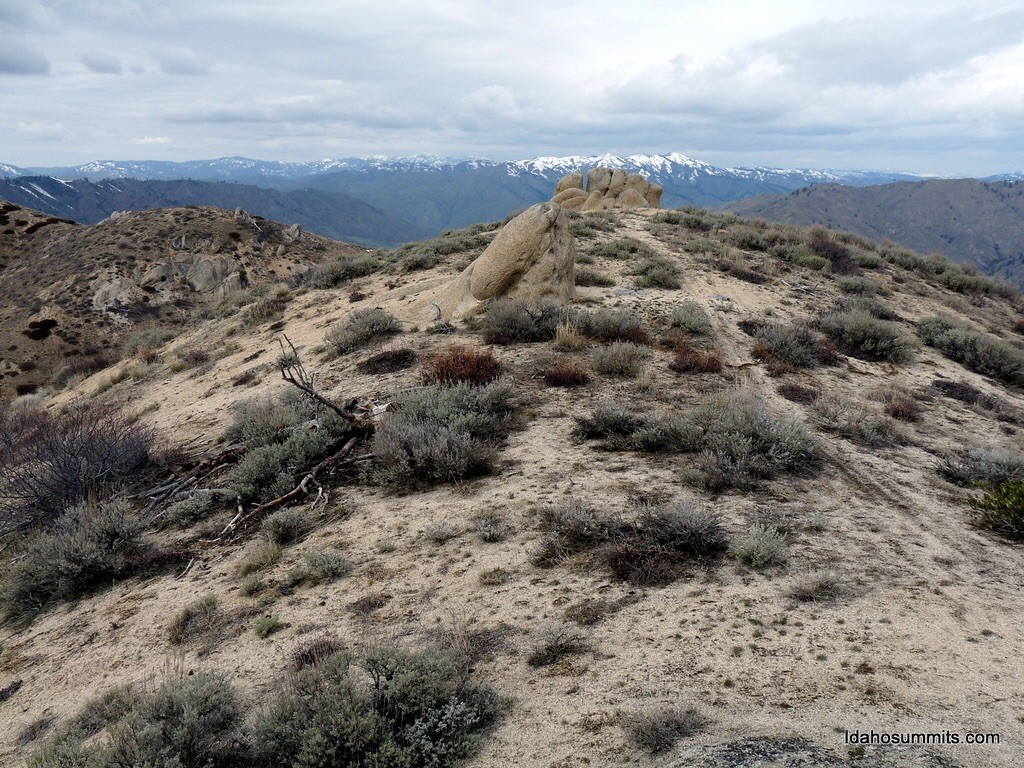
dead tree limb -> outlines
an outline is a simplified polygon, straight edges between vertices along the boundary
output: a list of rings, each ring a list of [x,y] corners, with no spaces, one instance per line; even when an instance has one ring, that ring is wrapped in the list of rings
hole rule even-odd
[[[356,436],[348,440],[340,450],[328,457],[312,468],[292,490],[277,498],[262,504],[255,505],[246,512],[239,501],[239,510],[215,541],[219,541],[254,516],[283,505],[309,493],[309,486],[316,483],[317,475],[321,472],[344,463],[355,463],[347,461],[359,440]],[[317,483],[318,497],[323,494],[323,488]]]
[[[358,419],[351,406],[344,408],[318,392],[314,385],[314,376],[308,373],[301,361],[294,345],[286,335],[282,334],[278,340],[282,355],[278,362],[283,379],[300,390],[309,398],[333,411],[344,420],[353,423]],[[284,348],[287,342],[288,349]]]

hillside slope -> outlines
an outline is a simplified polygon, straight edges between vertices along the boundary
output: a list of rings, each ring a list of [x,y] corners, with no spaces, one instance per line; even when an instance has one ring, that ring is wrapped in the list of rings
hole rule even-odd
[[[45,397],[51,413],[84,399],[129,409],[182,450],[188,464],[156,467],[127,503],[152,518],[147,539],[176,556],[171,566],[108,579],[74,601],[45,600],[29,624],[0,626],[0,756],[12,766],[72,721],[84,705],[120,686],[219,671],[239,690],[250,716],[295,681],[297,652],[323,636],[355,654],[384,642],[419,648],[441,642],[503,697],[503,713],[461,764],[468,768],[604,766],[903,768],[1017,768],[1024,743],[1018,670],[1024,665],[1024,548],[972,523],[969,480],[1024,469],[1024,350],[1019,295],[1002,285],[899,248],[708,213],[640,211],[575,216],[578,291],[573,322],[538,330],[538,307],[447,326],[389,328],[356,344],[350,332],[355,310],[398,311],[407,294],[457,275],[489,243],[494,228],[478,227],[380,257],[375,271],[329,287],[282,291],[279,315],[253,321],[241,311],[207,319],[155,348]],[[306,521],[291,537],[251,516],[236,525],[235,493],[195,511],[171,503],[239,482],[230,424],[288,413],[287,401],[258,406],[293,392],[278,368],[280,334],[287,334],[319,389],[338,403],[378,404],[378,431],[411,408],[434,358],[461,344],[496,357],[514,402],[514,416],[485,470],[396,483],[402,458],[372,439],[309,482],[290,510]],[[729,544],[690,558],[677,540],[631,540],[637,530],[693,503]],[[1000,744],[854,748],[843,731],[999,734]],[[975,361],[923,332],[937,313],[989,344],[989,363]],[[632,724],[694,709],[698,715],[670,721],[648,752]],[[328,422],[323,413],[290,425],[286,445]],[[347,564],[330,577],[312,578],[308,569],[333,557]],[[430,436],[439,442],[468,419],[458,412]],[[204,352],[210,364],[182,369],[174,361]],[[118,727],[112,704],[94,730]]]
[[[253,214],[279,222],[296,223],[319,235],[372,247],[397,245],[427,236],[432,231],[345,194],[317,191],[282,191],[241,184],[187,180],[161,181],[121,179],[92,182],[87,180],[63,181],[50,177],[19,177],[0,181],[0,199],[86,224],[95,224],[117,211],[134,211],[186,206],[208,206],[233,210],[239,206]]]
[[[211,208],[161,209],[118,215],[95,226],[83,226],[10,203],[0,202],[0,335],[6,340],[0,353],[0,403],[16,395],[32,393],[58,375],[65,379],[109,364],[120,356],[122,346],[133,334],[140,345],[148,334],[166,337],[220,303],[237,300],[242,289],[261,290],[323,260],[365,249],[303,233],[293,236],[288,228],[270,221]]]
[[[803,226],[818,225],[853,232],[877,240],[885,238],[924,253],[937,252],[957,261],[973,264],[988,274],[1004,277],[1020,284],[1024,281],[1024,182],[984,182],[971,179],[906,182],[857,188],[832,184],[817,185],[782,196],[766,196],[728,204],[725,208],[740,215]]]

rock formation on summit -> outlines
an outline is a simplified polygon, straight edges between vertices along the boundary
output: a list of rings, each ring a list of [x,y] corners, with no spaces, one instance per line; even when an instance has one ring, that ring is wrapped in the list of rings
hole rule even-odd
[[[552,201],[572,210],[589,211],[619,208],[660,207],[660,201],[663,190],[661,186],[645,179],[641,174],[603,167],[589,169],[585,187],[582,173],[578,171],[568,174],[557,183]]]
[[[414,322],[448,320],[474,314],[491,300],[508,297],[531,301],[546,298],[569,302],[574,296],[575,247],[568,214],[562,206],[548,202],[532,206],[506,224],[480,256],[455,278],[434,289],[410,297],[404,306],[396,307],[396,313]]]

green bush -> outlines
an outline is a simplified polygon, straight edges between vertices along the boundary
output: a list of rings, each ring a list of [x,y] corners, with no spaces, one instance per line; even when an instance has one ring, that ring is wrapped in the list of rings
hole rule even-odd
[[[489,304],[483,314],[481,321],[482,330],[487,343],[498,344],[526,343],[554,340],[559,322],[564,318],[564,311],[556,302],[547,300],[536,303],[510,299],[500,299]]]
[[[615,279],[608,275],[589,269],[576,269],[574,276],[574,281],[576,286],[585,287],[610,287],[616,284]]]
[[[696,302],[691,300],[686,300],[679,305],[673,308],[670,324],[674,328],[680,328],[692,335],[707,335],[711,333],[712,329],[711,319],[704,308]]]
[[[371,274],[379,269],[379,262],[372,255],[343,255],[312,267],[300,274],[293,282],[296,287],[306,287],[314,289],[324,289],[338,287],[356,278]]]
[[[461,385],[426,387],[399,395],[393,402],[393,408],[380,423],[374,435],[372,446],[375,459],[373,475],[381,483],[395,487],[426,485],[457,481],[490,471],[497,443],[510,427],[513,414],[512,387],[501,380],[482,386]]]
[[[634,378],[640,374],[650,353],[647,348],[628,342],[615,342],[594,349],[591,355],[591,366],[596,372],[608,375],[630,378]]]
[[[108,501],[94,506],[80,505],[69,510],[58,518],[50,528],[35,535],[25,544],[21,557],[11,565],[0,587],[0,607],[6,619],[17,621],[29,620],[51,603],[73,599],[89,593],[100,586],[128,576],[137,570],[141,557],[146,551],[141,538],[144,525],[122,501]]]
[[[742,538],[735,541],[730,547],[730,554],[745,565],[755,569],[762,569],[774,566],[784,565],[788,559],[788,547],[786,536],[776,528],[768,526],[755,524],[751,526],[746,535]]]
[[[292,490],[300,476],[340,443],[343,438],[328,429],[321,429],[316,431],[304,430],[293,432],[286,441],[257,448],[248,452],[229,475],[229,486],[233,493],[240,495],[245,499],[266,502],[279,497]]]
[[[697,454],[683,477],[709,490],[721,490],[732,487],[751,488],[780,474],[814,468],[820,460],[819,449],[814,439],[799,420],[773,416],[754,393],[741,390],[727,394],[710,396],[689,411],[676,415],[655,417],[634,413],[612,403],[603,403],[590,417],[578,417],[574,434],[585,439],[603,439],[610,449],[632,449],[644,451]]]
[[[818,321],[818,327],[844,349],[849,354],[863,359],[896,363],[907,363],[913,360],[915,353],[915,341],[904,334],[896,323],[880,320],[863,310],[845,310],[839,309],[822,315]]]
[[[258,716],[251,728],[255,767],[262,768],[285,766],[384,766],[391,768],[447,768],[476,750],[480,731],[496,719],[499,710],[494,693],[469,679],[468,664],[462,658],[436,650],[413,652],[381,647],[360,658],[336,652],[296,671],[290,682]]]
[[[232,684],[223,675],[200,672],[194,675],[175,677],[166,681],[156,690],[139,698],[128,713],[108,726],[107,739],[83,743],[86,732],[74,729],[58,736],[29,760],[31,768],[105,768],[115,766],[122,768],[242,768],[248,764],[248,751],[243,739],[244,710]]]
[[[1024,351],[987,333],[979,331],[946,317],[934,316],[918,321],[918,333],[924,343],[937,349],[951,359],[980,374],[990,376],[1004,383],[1014,385],[1024,385]]]
[[[662,256],[655,255],[642,260],[630,273],[637,276],[636,285],[641,288],[652,288],[677,289],[681,287],[678,267],[670,260]]]
[[[904,437],[897,428],[895,422],[879,408],[871,407],[840,395],[830,394],[818,398],[813,406],[819,425],[822,429],[868,447],[881,447],[895,445],[905,441]]]
[[[975,525],[986,530],[991,530],[1012,539],[1024,540],[1024,481],[1017,480],[1002,483],[984,490],[980,497],[972,497],[967,500],[975,512],[971,522]]]
[[[209,634],[221,624],[222,620],[217,595],[213,593],[209,593],[190,603],[178,612],[169,624],[167,634],[169,642],[174,645],[180,645],[194,638]]]
[[[306,515],[301,509],[285,508],[274,512],[263,520],[261,526],[263,531],[271,543],[280,546],[285,546],[299,540],[309,531],[310,523]]]
[[[572,318],[579,333],[592,340],[602,342],[631,342],[635,344],[644,344],[648,342],[648,335],[640,318],[627,310],[602,308],[594,311],[577,313]]]
[[[854,276],[840,276],[836,281],[838,288],[845,293],[864,295],[868,296],[877,294],[882,291],[882,285],[878,282],[869,278]]]
[[[286,441],[294,428],[313,420],[317,414],[316,408],[309,400],[292,390],[287,390],[278,396],[264,396],[240,402],[233,407],[232,422],[226,431],[226,438],[230,441],[243,443],[250,449]]]
[[[401,323],[381,308],[368,308],[354,311],[343,325],[332,328],[326,336],[327,345],[338,355],[346,354],[366,346],[375,341],[401,333]]]
[[[780,324],[758,324],[753,333],[756,343],[753,352],[755,358],[780,361],[795,368],[813,368],[826,363],[833,362],[834,352],[819,335],[806,326],[799,324],[784,325]]]
[[[654,251],[646,245],[632,238],[619,238],[602,243],[591,248],[589,253],[596,257],[602,257],[620,260],[627,259],[640,259],[650,257],[655,255]]]
[[[939,473],[948,480],[962,486],[978,485],[988,488],[992,488],[1007,484],[1024,482],[1024,454],[1017,451],[1008,451],[992,448],[973,447],[956,454],[947,456],[938,468]]]
[[[613,577],[636,585],[657,585],[670,583],[683,575],[692,564],[714,559],[726,549],[726,540],[719,516],[706,508],[686,500],[660,504],[640,503],[632,516],[604,513],[578,502],[544,510],[542,521],[546,536],[532,558],[535,565],[549,567],[571,556],[590,553],[595,563],[608,570]]]

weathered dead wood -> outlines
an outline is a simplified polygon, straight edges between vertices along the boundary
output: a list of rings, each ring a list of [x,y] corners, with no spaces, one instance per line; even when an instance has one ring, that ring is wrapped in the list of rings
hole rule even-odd
[[[321,472],[348,463],[354,463],[358,459],[349,458],[359,440],[357,436],[348,440],[341,449],[314,466],[291,491],[275,499],[252,507],[245,511],[239,497],[239,508],[237,513],[214,541],[219,541],[253,517],[280,506],[306,495],[310,490],[309,486],[315,483],[318,490],[318,498],[323,495],[323,489],[316,481],[317,475]]]

